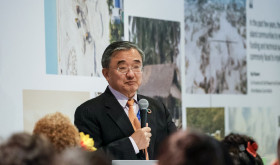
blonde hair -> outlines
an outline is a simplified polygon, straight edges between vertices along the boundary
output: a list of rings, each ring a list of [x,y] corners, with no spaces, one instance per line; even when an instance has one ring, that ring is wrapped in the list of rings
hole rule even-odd
[[[54,145],[55,151],[60,152],[67,148],[72,147],[79,146],[80,142],[80,139],[78,129],[73,125],[68,117],[59,112],[57,112],[52,114],[48,114],[39,120],[35,125],[33,132],[35,134],[43,134],[49,138],[50,142]]]

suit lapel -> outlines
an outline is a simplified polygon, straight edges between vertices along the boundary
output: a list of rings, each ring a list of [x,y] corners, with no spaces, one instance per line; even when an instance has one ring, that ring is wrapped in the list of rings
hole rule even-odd
[[[133,132],[134,134],[134,130],[125,112],[124,111],[123,107],[120,105],[118,101],[111,92],[108,86],[104,93],[106,94],[106,101],[105,106],[107,110],[107,113],[111,118],[118,126],[123,133],[126,137],[130,136]]]

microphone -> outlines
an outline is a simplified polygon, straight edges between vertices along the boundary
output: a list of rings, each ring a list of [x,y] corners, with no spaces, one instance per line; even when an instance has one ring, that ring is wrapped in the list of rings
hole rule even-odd
[[[140,99],[139,102],[140,113],[141,121],[141,128],[146,127],[147,119],[147,113],[148,109],[147,109],[149,105],[149,102],[145,99]]]
[[[146,127],[147,119],[147,113],[148,109],[147,109],[149,105],[148,101],[145,99],[140,99],[139,102],[140,111],[141,123],[141,128]],[[148,152],[146,147],[144,150],[146,160],[149,160],[149,157]]]

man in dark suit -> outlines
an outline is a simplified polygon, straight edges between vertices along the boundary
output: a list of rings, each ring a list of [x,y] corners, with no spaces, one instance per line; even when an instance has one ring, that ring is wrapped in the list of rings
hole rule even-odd
[[[105,92],[99,96],[84,103],[78,107],[75,113],[75,124],[80,131],[90,135],[94,141],[94,145],[97,149],[105,152],[113,156],[113,159],[128,160],[139,160],[148,158],[151,159],[155,159],[157,155],[157,149],[164,138],[176,130],[175,124],[172,122],[172,118],[169,112],[163,104],[151,98],[137,94],[137,90],[141,84],[142,80],[142,69],[144,54],[142,50],[137,47],[139,46],[127,41],[120,41],[110,44],[105,50],[102,57],[102,72],[109,84]],[[140,120],[138,101],[142,98],[148,100],[151,112],[147,114],[147,126],[142,128],[134,125],[131,119],[131,113],[136,117]],[[144,154],[144,149],[148,147],[148,156]],[[129,107],[127,102],[133,100],[134,103]],[[131,111],[131,106],[133,107]]]

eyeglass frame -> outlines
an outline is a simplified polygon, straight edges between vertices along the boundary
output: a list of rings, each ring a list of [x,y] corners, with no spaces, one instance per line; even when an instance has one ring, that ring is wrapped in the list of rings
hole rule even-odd
[[[115,69],[120,73],[123,74],[127,74],[130,70],[134,73],[142,73],[143,72],[143,68],[144,68],[142,64],[140,67],[140,71],[138,72],[139,71],[135,72],[133,69],[133,66],[127,67],[127,71],[126,72],[122,72],[120,71],[120,67],[114,68],[110,67],[108,68]],[[134,69],[135,69],[135,68],[134,67]]]

